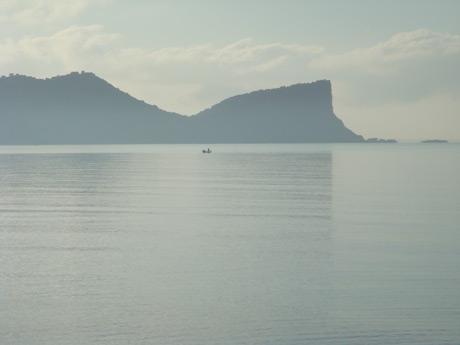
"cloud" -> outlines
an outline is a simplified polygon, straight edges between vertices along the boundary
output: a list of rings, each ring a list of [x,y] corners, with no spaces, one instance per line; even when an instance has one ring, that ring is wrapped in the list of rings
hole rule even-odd
[[[322,53],[324,49],[322,47],[314,46],[305,46],[290,44],[273,43],[273,44],[258,45],[250,38],[246,38],[222,48],[213,50],[209,57],[206,60],[210,62],[216,62],[222,64],[229,64],[244,63],[260,61],[264,59],[276,59],[281,56],[286,55],[292,56],[297,55],[306,55],[310,56]]]
[[[377,75],[385,75],[389,73],[398,73],[402,64],[399,63],[437,56],[457,54],[460,52],[460,35],[445,34],[432,32],[425,29],[421,29],[416,31],[399,33],[390,38],[388,41],[382,42],[368,48],[362,48],[340,54],[328,54],[312,61],[309,67],[319,70],[345,70],[354,73],[365,73]]]
[[[186,64],[200,63],[228,68],[232,68],[236,71],[240,71],[239,66],[247,66],[246,72],[257,71],[266,71],[270,69],[270,66],[276,67],[281,60],[302,56],[309,57],[322,53],[323,48],[315,46],[285,45],[280,43],[264,45],[258,45],[250,38],[246,38],[221,48],[216,48],[210,44],[200,45],[192,47],[169,47],[151,51],[130,48],[123,50],[123,55],[132,54],[136,57],[142,56],[143,59],[147,59],[154,63],[163,64],[188,63]]]
[[[85,61],[90,58],[103,59],[100,53],[104,53],[110,43],[118,39],[120,35],[103,33],[103,27],[98,25],[84,27],[72,26],[47,37],[25,37],[17,41],[11,40],[7,40],[4,44],[0,44],[0,68],[4,70],[9,68],[11,72],[19,70],[22,73],[27,73],[36,76],[47,76],[62,72],[70,69],[74,70],[78,66],[85,65]],[[37,75],[37,71],[41,72]]]
[[[124,36],[107,32],[102,25],[72,26],[48,36],[36,37],[24,37],[17,40],[9,39],[0,44],[0,74],[19,73],[42,78],[82,70],[94,72],[114,85],[136,97],[166,110],[187,114],[194,114],[230,96],[255,90],[323,79],[331,79],[333,84],[334,105],[337,115],[358,132],[369,137],[361,123],[371,128],[373,122],[389,132],[367,131],[373,135],[383,137],[398,137],[399,132],[392,135],[390,127],[382,125],[386,118],[396,122],[395,116],[385,116],[386,111],[394,114],[411,113],[411,116],[396,116],[400,121],[397,128],[410,127],[416,116],[423,116],[428,124],[428,112],[420,112],[422,108],[436,109],[449,115],[443,123],[447,133],[450,128],[458,128],[454,109],[458,102],[454,96],[460,94],[460,67],[458,63],[460,56],[460,36],[420,30],[397,34],[387,40],[371,46],[337,54],[329,53],[325,47],[281,43],[259,44],[249,37],[225,46],[217,47],[211,44],[205,44],[187,47],[167,47],[159,49],[147,49],[130,45]]]
[[[73,17],[81,13],[90,7],[104,5],[112,0],[2,0],[0,3],[0,23],[4,23],[8,25],[19,27],[29,27],[57,21],[63,21]]]

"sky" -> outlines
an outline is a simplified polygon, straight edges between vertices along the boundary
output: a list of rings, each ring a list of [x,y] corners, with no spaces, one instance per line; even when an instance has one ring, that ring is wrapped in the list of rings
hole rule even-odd
[[[187,115],[193,115],[231,96],[253,91],[325,79],[331,80],[334,112],[350,129],[366,138],[394,138],[401,141],[432,139],[460,140],[460,0],[214,0],[0,0],[0,75],[21,74],[43,79],[76,71],[92,72],[136,98],[165,110]]]

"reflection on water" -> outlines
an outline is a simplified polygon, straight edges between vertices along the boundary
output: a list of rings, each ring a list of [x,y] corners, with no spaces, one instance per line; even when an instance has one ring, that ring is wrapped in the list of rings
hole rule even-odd
[[[270,342],[276,339],[303,339],[303,332],[323,332],[319,326],[330,314],[332,217],[332,197],[331,152],[319,150],[270,152],[250,149],[242,152],[229,151],[205,155],[174,150],[170,152],[9,154],[0,156],[1,192],[1,269],[2,303],[0,336],[9,344],[150,343],[198,343],[220,341],[227,343]]]
[[[2,344],[280,344],[455,344],[460,337],[458,305],[460,280],[460,253],[457,240],[460,221],[460,146],[359,145],[215,145],[212,154],[202,155],[200,145],[140,145],[136,146],[0,147],[0,338]]]

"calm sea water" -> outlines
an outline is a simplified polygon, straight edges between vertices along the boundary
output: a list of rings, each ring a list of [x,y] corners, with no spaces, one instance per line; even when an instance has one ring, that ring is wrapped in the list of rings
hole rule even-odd
[[[213,154],[201,154],[203,147],[194,145],[0,147],[0,342],[5,345],[148,344],[460,344],[460,144],[408,144],[385,145],[359,144],[351,145],[213,145]]]

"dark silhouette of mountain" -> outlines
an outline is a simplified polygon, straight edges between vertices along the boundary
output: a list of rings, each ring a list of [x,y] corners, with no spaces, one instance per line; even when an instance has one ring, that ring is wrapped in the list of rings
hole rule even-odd
[[[300,84],[274,89],[257,91],[229,98],[210,108],[201,112],[194,117],[194,131],[199,132],[202,137],[210,138],[211,141],[238,142],[362,142],[363,138],[355,134],[344,126],[343,122],[334,115],[332,105],[331,82],[324,80],[308,84]]]
[[[91,144],[175,142],[164,133],[169,128],[177,127],[183,122],[183,116],[166,112],[136,99],[112,86],[92,73],[75,73],[44,80],[18,75],[0,79],[0,144]]]
[[[251,143],[292,142],[364,142],[363,138],[346,128],[333,112],[330,82],[325,80],[307,84],[301,84],[269,90],[262,90],[229,98],[210,108],[190,117],[164,111],[155,106],[136,99],[114,87],[94,74],[74,72],[68,75],[43,80],[19,75],[0,78],[0,144],[112,144],[145,143]]]

